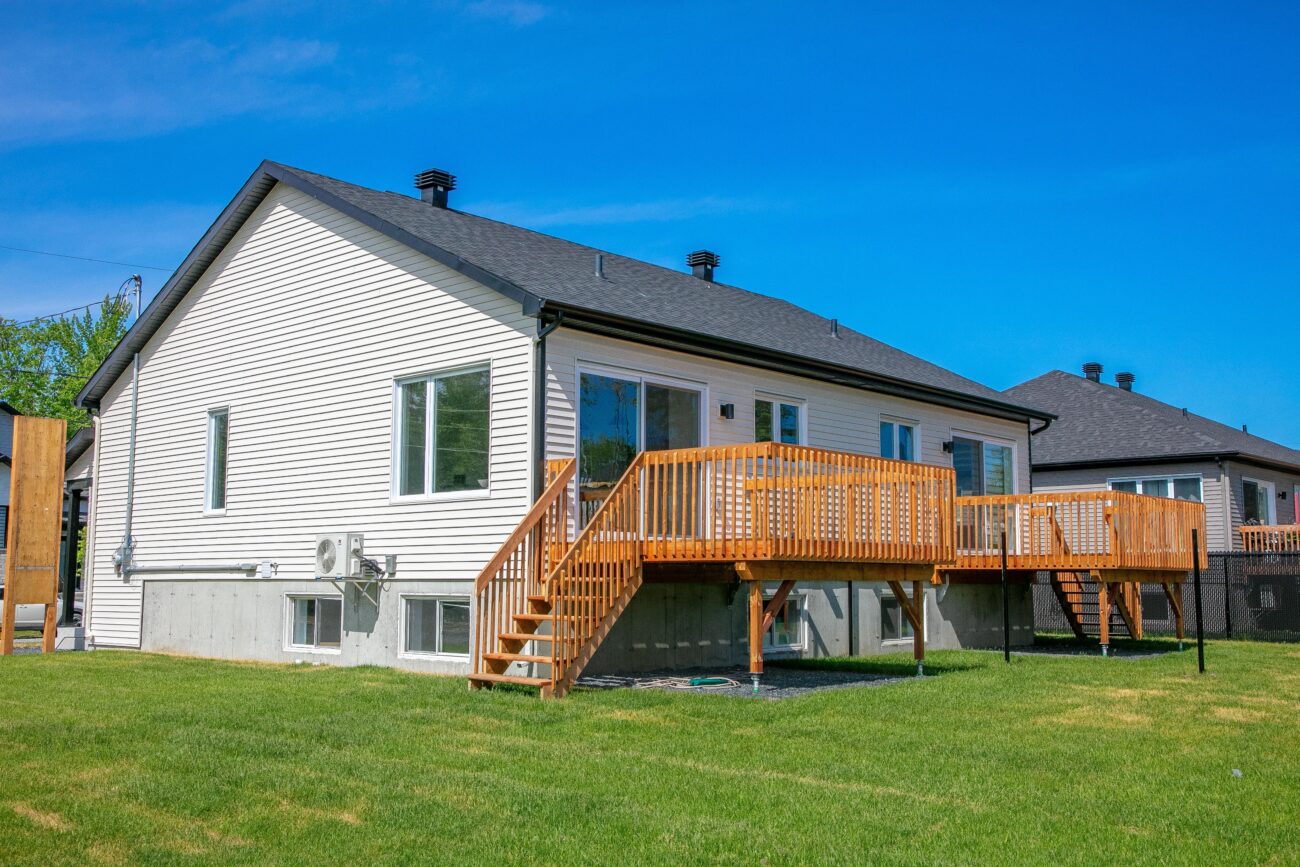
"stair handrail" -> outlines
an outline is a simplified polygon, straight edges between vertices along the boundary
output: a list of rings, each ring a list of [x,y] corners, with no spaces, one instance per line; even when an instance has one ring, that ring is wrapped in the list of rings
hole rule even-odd
[[[568,533],[568,488],[577,472],[576,458],[548,461],[546,468],[547,486],[518,525],[475,579],[477,629],[474,642],[473,672],[481,673],[483,653],[518,613],[524,613],[531,590],[540,595],[544,581],[550,571],[548,561],[553,550],[565,547]]]

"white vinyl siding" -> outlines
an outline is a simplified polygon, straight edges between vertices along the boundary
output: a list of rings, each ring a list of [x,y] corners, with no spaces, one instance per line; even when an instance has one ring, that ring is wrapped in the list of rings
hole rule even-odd
[[[281,186],[272,190],[142,352],[134,524],[138,562],[211,562],[275,560],[281,579],[311,578],[314,534],[342,530],[365,532],[367,551],[398,555],[403,578],[444,581],[461,593],[525,513],[530,499],[531,338],[536,322],[517,303],[297,191]],[[492,368],[490,494],[468,501],[392,503],[393,382],[416,372],[475,367]],[[141,618],[141,580],[123,581],[111,563],[123,529],[131,380],[129,370],[103,398],[95,495],[90,631],[99,645],[139,646]],[[226,515],[218,523],[203,515],[207,411],[214,406],[231,407]]]

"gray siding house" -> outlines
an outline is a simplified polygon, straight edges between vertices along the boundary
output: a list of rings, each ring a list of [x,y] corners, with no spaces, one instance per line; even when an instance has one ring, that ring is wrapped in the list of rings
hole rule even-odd
[[[1049,428],[1032,439],[1032,470],[1034,491],[1123,490],[1151,495],[1200,500],[1206,507],[1208,549],[1227,551],[1242,549],[1240,529],[1244,524],[1300,524],[1300,452],[1139,393],[1132,373],[1117,373],[1114,386],[1102,381],[1102,365],[1089,362],[1081,376],[1055,370],[1007,390],[1008,399],[1045,408],[1059,417]]]
[[[1029,431],[1052,417],[994,390],[779,299],[716,281],[717,256],[697,251],[687,272],[660,267],[449,208],[453,178],[441,172],[420,173],[417,197],[374,190],[274,163],[261,165],[78,396],[96,414],[88,560],[87,626],[93,644],[262,660],[392,665],[433,672],[468,673],[474,581],[528,511],[541,488],[547,459],[578,459],[578,505],[611,485],[637,450],[738,445],[767,440],[952,466],[955,453],[986,469],[962,483],[985,494],[1029,491]],[[587,669],[594,672],[743,662],[748,651],[744,595],[724,584],[663,584],[643,587]],[[885,584],[805,584],[790,596],[765,640],[774,654],[825,655],[911,648],[910,626]],[[1001,607],[993,587],[955,584],[925,590],[925,633],[930,647],[991,645],[1001,641]],[[336,532],[362,532],[367,556],[397,560],[374,597],[316,577],[316,536]],[[1032,602],[1026,588],[1012,601],[1016,641],[1032,641]]]

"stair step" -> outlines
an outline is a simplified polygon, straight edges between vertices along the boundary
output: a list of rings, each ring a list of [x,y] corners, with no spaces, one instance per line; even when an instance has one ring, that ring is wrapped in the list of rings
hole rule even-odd
[[[604,597],[585,595],[566,595],[561,598],[568,602],[585,602],[602,601]],[[528,595],[528,600],[532,602],[541,603],[550,603],[550,597],[543,595]]]
[[[548,634],[524,633],[520,632],[504,632],[499,634],[500,640],[515,641],[544,641],[549,642],[553,641],[553,636]]]
[[[513,615],[513,620],[521,622],[531,622],[535,623],[550,622],[555,621],[555,615],[547,613],[533,613],[521,613]]]
[[[470,682],[501,683],[507,683],[540,688],[551,683],[550,678],[540,678],[510,675],[487,673],[476,673],[469,675]]]
[[[496,652],[484,653],[484,658],[496,661],[511,662],[520,662],[551,665],[552,660],[549,655],[545,656],[514,653]]]

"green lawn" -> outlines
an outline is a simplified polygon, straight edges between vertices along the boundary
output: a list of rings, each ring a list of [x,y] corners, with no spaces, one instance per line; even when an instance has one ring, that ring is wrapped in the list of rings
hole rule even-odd
[[[641,691],[577,692],[565,700],[544,703],[521,691],[468,692],[464,681],[382,670],[235,664],[109,651],[0,659],[0,863],[640,862],[689,863],[1300,863],[1300,647],[1217,642],[1208,646],[1209,675],[1197,676],[1194,650],[1150,659],[1016,657],[1008,667],[997,653],[933,652],[927,679],[873,688],[836,690],[777,702]]]

